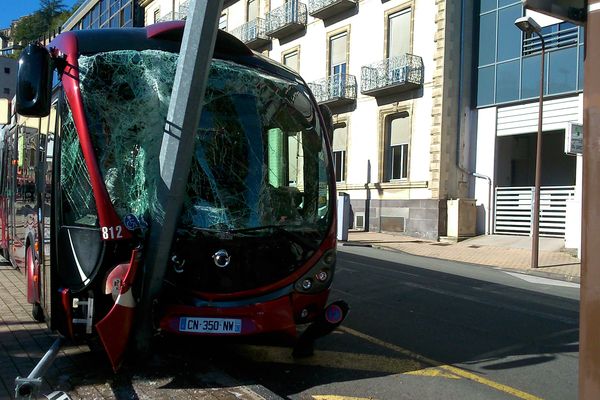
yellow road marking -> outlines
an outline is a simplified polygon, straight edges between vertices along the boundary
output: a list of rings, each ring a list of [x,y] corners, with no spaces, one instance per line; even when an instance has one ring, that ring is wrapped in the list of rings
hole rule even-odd
[[[443,365],[438,362],[390,343],[384,341],[347,327],[341,326],[338,329],[349,334],[404,355],[413,358],[418,361],[425,363],[461,377],[503,392],[524,400],[542,400],[541,398],[512,387],[492,381],[481,376],[453,366],[447,365]]]
[[[375,400],[371,397],[367,398],[357,397],[342,396],[336,395],[312,395],[313,400]]]
[[[298,359],[293,358],[288,348],[284,348],[247,345],[240,348],[239,352],[250,359],[255,362],[265,362],[300,365],[326,367],[344,369],[396,374],[400,374],[411,371],[423,369],[427,367],[420,362],[409,358],[396,358],[383,356],[330,351],[315,351],[314,356],[306,358]]]
[[[418,376],[435,377],[439,377],[451,379],[455,379],[457,380],[462,378],[454,374],[449,373],[442,371],[436,367],[432,367],[423,369],[404,373],[404,375]]]

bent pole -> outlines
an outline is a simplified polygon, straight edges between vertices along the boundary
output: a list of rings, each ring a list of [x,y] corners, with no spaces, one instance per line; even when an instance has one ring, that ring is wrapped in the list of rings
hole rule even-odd
[[[62,344],[62,337],[58,337],[54,342],[50,348],[26,378],[17,377],[15,380],[15,399],[24,399],[37,398],[38,391],[42,384],[42,379],[56,357]]]
[[[142,275],[142,290],[137,312],[137,328],[135,332],[135,342],[138,352],[143,353],[149,350],[153,332],[152,314],[153,304],[160,294],[172,241],[180,212],[193,154],[195,133],[198,129],[208,74],[216,39],[223,0],[192,0],[183,36],[178,64],[160,151],[160,166],[161,180],[157,192],[158,205],[164,212],[164,218],[153,218],[150,227]]]

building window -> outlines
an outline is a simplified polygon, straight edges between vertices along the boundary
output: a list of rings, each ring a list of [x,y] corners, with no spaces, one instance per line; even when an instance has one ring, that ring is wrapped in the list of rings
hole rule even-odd
[[[386,127],[387,131],[386,135],[387,143],[385,166],[385,173],[384,177],[386,181],[399,180],[408,178],[408,163],[409,151],[410,129],[410,119],[408,113],[405,112],[400,114],[390,117]]]
[[[227,15],[226,13],[222,13],[219,19],[219,29],[222,30],[226,31],[227,29]]]
[[[332,147],[335,169],[335,174],[336,182],[342,182],[346,181],[346,162],[347,140],[347,125],[344,123],[335,126],[333,136],[333,140]]]
[[[4,71],[6,74],[10,74],[10,67],[4,67]]]
[[[248,0],[247,3],[247,22],[252,21],[259,17],[259,0]]]
[[[347,31],[329,38],[329,76],[331,77],[330,90],[330,97],[336,97],[343,96],[345,92],[344,88],[345,82],[345,76],[347,73],[347,40],[348,36]]]
[[[482,0],[480,9],[479,20],[477,91],[477,106],[482,107],[538,98],[539,94],[541,41],[537,35],[522,34],[514,25],[515,19],[523,15],[523,7],[518,0]],[[583,89],[583,29],[568,22],[562,22],[541,27],[546,46],[545,70],[546,75],[544,91],[545,95],[573,93]]]
[[[296,49],[287,53],[283,54],[283,64],[288,67],[297,72],[299,72],[299,50]]]
[[[389,15],[387,22],[387,46],[386,50],[387,54],[387,58],[397,57],[411,52],[411,46],[410,27],[412,10],[409,8]]]
[[[158,8],[154,10],[153,17],[153,23],[157,23],[159,21],[160,15],[160,9]]]
[[[520,57],[521,38],[522,32],[515,26],[514,21],[523,15],[522,6],[519,2],[512,6],[498,10],[498,25],[497,56],[496,61],[499,62],[514,59]]]

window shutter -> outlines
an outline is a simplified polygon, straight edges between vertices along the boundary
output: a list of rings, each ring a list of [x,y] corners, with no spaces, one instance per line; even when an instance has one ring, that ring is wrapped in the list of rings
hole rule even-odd
[[[394,14],[389,17],[388,26],[388,58],[404,55],[410,51],[410,33],[411,9],[407,9]]]
[[[342,127],[338,127],[334,129],[332,149],[334,151],[346,151],[347,147],[347,125]]]
[[[394,146],[409,143],[410,135],[410,116],[404,117],[397,117],[391,120],[390,127],[390,146]]]

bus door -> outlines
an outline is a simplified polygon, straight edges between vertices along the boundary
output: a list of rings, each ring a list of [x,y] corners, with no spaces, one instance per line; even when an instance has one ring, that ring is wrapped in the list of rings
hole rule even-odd
[[[45,312],[45,319],[50,322],[51,312],[51,244],[52,226],[51,222],[52,214],[52,206],[51,202],[52,198],[54,147],[55,133],[60,125],[58,110],[58,98],[52,103],[49,117],[44,122],[40,129],[39,142],[37,149],[36,161],[37,165],[36,170],[36,189],[35,194],[37,206],[38,219],[37,246],[38,250],[37,255],[39,262],[40,275],[39,279],[41,283],[40,288],[40,302]]]
[[[28,237],[32,240],[35,235],[36,216],[34,198],[35,157],[38,129],[30,126],[39,126],[39,119],[19,119],[19,123],[14,131],[12,136],[13,162],[13,181],[12,200],[10,206],[9,223],[10,227],[9,232],[11,245],[10,250],[13,261],[17,266],[24,267],[26,246]]]
[[[18,125],[13,125],[7,133],[6,135],[7,161],[8,167],[6,172],[7,184],[6,199],[7,203],[6,214],[6,218],[8,258],[16,265],[14,261],[14,253],[13,246],[16,233],[15,220],[15,192],[17,188],[17,165],[18,161],[17,157],[18,151]]]
[[[11,164],[8,160],[9,154],[8,146],[7,146],[9,131],[8,125],[2,132],[0,146],[1,146],[0,153],[1,154],[0,167],[1,171],[0,176],[0,227],[1,231],[0,242],[0,247],[5,257],[8,257],[8,225],[7,227],[8,219],[8,206],[9,202],[7,198],[7,195],[9,191],[8,186],[8,175],[11,170]]]

